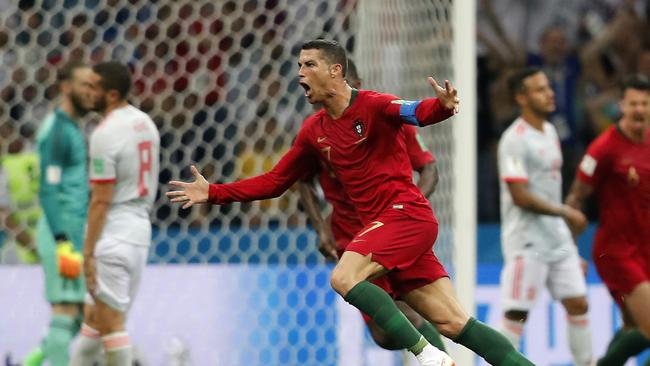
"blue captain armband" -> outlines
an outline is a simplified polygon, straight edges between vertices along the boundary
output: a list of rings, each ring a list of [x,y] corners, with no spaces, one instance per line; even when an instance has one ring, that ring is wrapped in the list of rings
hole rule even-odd
[[[416,117],[416,109],[420,102],[420,101],[395,100],[394,100],[390,103],[400,104],[400,108],[399,113],[400,117],[407,123],[416,126],[420,127],[420,124]]]

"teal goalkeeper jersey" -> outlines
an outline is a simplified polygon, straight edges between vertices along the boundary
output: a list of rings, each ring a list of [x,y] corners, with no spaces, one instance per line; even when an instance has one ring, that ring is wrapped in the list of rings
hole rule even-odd
[[[37,137],[37,142],[40,165],[40,182],[39,197],[45,219],[53,236],[64,234],[73,241],[76,248],[81,248],[83,244],[83,234],[86,220],[89,195],[87,168],[87,156],[86,145],[83,133],[76,122],[71,119],[65,112],[58,108],[54,112],[48,115],[39,129]]]

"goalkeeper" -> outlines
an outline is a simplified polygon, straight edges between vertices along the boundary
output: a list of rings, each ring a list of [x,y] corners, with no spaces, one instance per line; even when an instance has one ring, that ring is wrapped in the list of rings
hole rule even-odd
[[[44,268],[46,296],[47,300],[52,306],[52,315],[47,333],[40,345],[28,355],[23,364],[27,366],[40,365],[46,358],[51,366],[67,366],[69,362],[69,346],[74,336],[78,333],[81,322],[83,300],[86,291],[84,277],[81,273],[82,265],[81,251],[83,243],[89,193],[87,170],[87,155],[84,134],[77,121],[92,108],[93,103],[89,93],[91,68],[80,63],[70,62],[59,71],[58,77],[60,96],[60,103],[56,109],[46,117],[38,131],[37,142],[41,173],[39,196],[44,215],[40,219],[37,229],[37,250]]]

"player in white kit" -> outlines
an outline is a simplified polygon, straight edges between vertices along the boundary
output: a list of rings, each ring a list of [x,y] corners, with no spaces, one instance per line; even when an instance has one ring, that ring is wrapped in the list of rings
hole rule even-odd
[[[90,177],[92,192],[88,214],[87,233],[84,248],[84,270],[88,292],[84,314],[84,322],[72,365],[91,365],[103,347],[107,366],[124,365],[131,366],[132,359],[131,346],[125,326],[126,314],[134,299],[147,258],[147,254],[151,239],[151,224],[149,216],[156,195],[158,182],[160,138],[156,126],[148,115],[128,103],[126,98],[131,85],[129,69],[124,65],[113,61],[93,66],[93,92],[97,109],[105,117],[93,133],[90,140]]]
[[[578,366],[589,365],[592,361],[591,333],[587,315],[586,284],[583,267],[572,234],[572,230],[580,230],[588,223],[581,212],[562,204],[562,179],[561,175],[562,157],[558,135],[554,126],[545,119],[555,110],[554,93],[545,74],[537,68],[527,68],[514,75],[510,80],[510,88],[523,113],[504,132],[500,140],[498,150],[502,236],[502,248],[505,262],[501,277],[502,306],[504,313],[502,332],[518,347],[528,313],[544,288],[548,288],[552,297],[563,304],[567,312],[569,345],[574,359],[574,364]]]

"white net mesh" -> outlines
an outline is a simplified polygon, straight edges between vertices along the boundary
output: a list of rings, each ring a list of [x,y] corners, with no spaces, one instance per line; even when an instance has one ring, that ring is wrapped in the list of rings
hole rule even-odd
[[[419,99],[432,96],[434,92],[425,77],[432,76],[440,83],[453,77],[453,66],[451,60],[452,36],[451,10],[452,4],[451,0],[415,0],[411,1],[389,0],[361,0],[358,5],[358,27],[353,55],[358,62],[359,72],[366,88],[395,94],[406,99]],[[453,172],[452,155],[453,151],[452,124],[448,122],[419,130],[427,145],[436,156],[440,178],[436,191],[431,200],[435,212],[440,222],[440,230],[435,249],[437,255],[451,271],[453,241],[451,230],[453,211],[452,190],[453,180]]]
[[[390,92],[412,100],[433,94],[425,78],[431,74],[439,80],[452,77],[450,0],[361,0],[264,0],[232,1],[71,0],[3,2],[0,18],[0,99],[0,152],[4,155],[30,152],[36,127],[56,102],[55,70],[72,58],[93,62],[112,59],[128,63],[133,69],[134,85],[131,101],[154,118],[161,135],[161,184],[173,178],[189,178],[189,164],[196,164],[210,182],[227,182],[255,175],[269,169],[290,145],[302,121],[311,111],[297,82],[296,57],[303,41],[321,37],[338,39],[356,60],[365,88]],[[181,211],[159,195],[153,214],[154,242],[150,255],[150,263],[233,263],[281,265],[294,270],[266,273],[262,269],[251,284],[266,291],[248,300],[253,305],[265,301],[276,305],[271,310],[261,311],[255,336],[242,341],[257,347],[242,347],[256,364],[335,364],[336,346],[332,324],[334,299],[322,267],[311,272],[310,265],[323,262],[316,250],[315,238],[306,225],[306,216],[299,210],[298,195],[293,191],[276,200]],[[451,226],[452,199],[451,128],[449,123],[421,131],[438,160],[441,179],[432,204],[442,224],[436,251],[447,266],[451,263]]]

